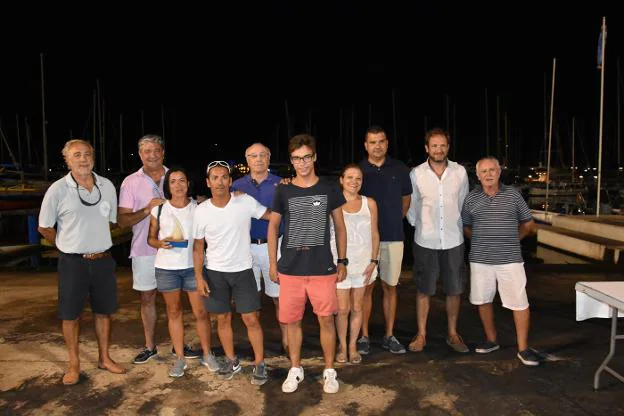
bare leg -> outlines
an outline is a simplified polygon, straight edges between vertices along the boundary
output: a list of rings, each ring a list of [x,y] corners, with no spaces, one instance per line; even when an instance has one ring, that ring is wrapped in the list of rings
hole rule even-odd
[[[386,328],[385,334],[387,338],[393,335],[393,330],[396,314],[397,295],[396,286],[391,286],[386,283],[382,281],[383,294],[383,306]]]
[[[148,291],[141,291],[141,316],[143,324],[145,339],[145,345],[148,349],[153,350],[155,346],[154,334],[157,320],[156,307],[156,289]]]
[[[289,355],[291,363],[291,367],[301,367],[301,356],[300,356],[302,341],[302,335],[301,320],[296,322],[287,324],[288,348]]]
[[[76,318],[75,320],[62,320],[62,328],[64,337],[68,350],[69,360],[67,372],[63,375],[63,383],[69,385],[77,383],[79,379],[80,365],[78,341],[79,337],[79,322],[80,318]]]
[[[258,315],[255,311],[250,313],[240,314],[247,328],[248,336],[250,342],[252,346],[254,352],[255,360],[254,364],[258,365],[259,364],[264,361],[263,340],[263,333],[262,328],[258,319]]]
[[[430,296],[419,292],[416,297],[417,311],[417,321],[418,329],[417,336],[421,336],[426,340],[427,329],[427,325],[428,315],[430,307]]]
[[[231,360],[235,359],[233,337],[233,332],[231,324],[231,312],[227,313],[222,313],[217,315],[218,329],[218,333],[220,341],[225,353],[226,357]]]
[[[479,314],[483,325],[487,341],[496,343],[497,335],[494,322],[493,310],[492,303],[488,303],[486,304],[478,305]]]
[[[182,360],[184,357],[184,334],[183,319],[181,299],[181,294],[180,290],[172,292],[163,292],[162,294],[165,301],[167,311],[169,332],[177,358]]]
[[[458,318],[460,307],[460,295],[450,295],[446,297],[446,307],[448,323],[448,331],[449,339],[453,339],[458,335],[457,330],[457,326]]]
[[[372,297],[375,285],[374,282],[366,286],[363,299],[362,318],[362,329],[361,327],[362,336],[369,337],[369,323],[372,310]]]
[[[328,316],[318,316],[318,319],[320,327],[320,339],[324,357],[325,365],[325,369],[334,368],[334,362],[336,338],[336,332],[333,315]]]
[[[518,351],[523,351],[528,348],[528,337],[530,317],[530,312],[529,308],[522,310],[514,310],[513,315],[515,323],[517,336]]]
[[[276,320],[279,324],[281,333],[281,340],[284,351],[288,351],[288,346],[287,327],[286,325],[279,322],[279,297],[274,297],[276,298],[272,298],[275,308],[275,312]]]
[[[210,353],[211,343],[211,328],[210,315],[205,309],[202,297],[197,291],[193,292],[188,292],[188,296],[196,321],[196,330],[199,337],[203,352],[203,355],[207,355]]]
[[[363,300],[366,288],[362,287],[363,288],[356,288],[351,290],[351,300],[350,305],[351,313],[350,318],[349,359],[352,360],[355,358],[359,357],[356,344],[358,335],[360,331],[362,320]]]
[[[335,319],[338,337],[340,346],[339,351],[336,357],[336,361],[341,362],[346,362],[347,358],[347,340],[348,320],[350,308],[350,295],[351,289],[337,289],[338,307],[338,313]]]
[[[99,353],[99,358],[98,367],[107,370],[112,373],[119,374],[125,373],[125,369],[120,366],[111,359],[109,355],[110,331],[111,322],[110,315],[95,314],[95,331],[98,343]]]

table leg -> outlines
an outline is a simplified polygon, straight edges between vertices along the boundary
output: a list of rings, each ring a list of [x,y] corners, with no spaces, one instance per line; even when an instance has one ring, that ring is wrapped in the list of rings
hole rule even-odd
[[[618,309],[614,307],[611,307],[612,320],[611,331],[610,344],[610,348],[609,352],[607,356],[596,372],[594,379],[594,390],[598,390],[599,384],[600,373],[604,370],[608,372],[615,377],[624,383],[624,377],[609,367],[608,368],[608,364],[615,352],[615,346],[616,340],[620,339],[624,339],[624,335],[616,335],[618,313]]]

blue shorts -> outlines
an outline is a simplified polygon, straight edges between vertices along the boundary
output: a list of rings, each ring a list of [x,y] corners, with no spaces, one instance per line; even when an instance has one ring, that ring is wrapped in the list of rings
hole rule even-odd
[[[182,290],[189,292],[195,291],[197,290],[195,277],[193,268],[174,270],[155,268],[155,274],[158,292],[172,292]]]

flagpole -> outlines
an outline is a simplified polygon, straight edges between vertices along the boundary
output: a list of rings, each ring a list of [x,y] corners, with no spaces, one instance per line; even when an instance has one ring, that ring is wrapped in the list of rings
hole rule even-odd
[[[550,172],[551,153],[552,133],[553,120],[554,98],[555,85],[556,67],[556,58],[553,58],[552,79],[551,94],[550,113],[548,145],[547,168],[546,184],[545,207],[545,213],[548,214],[549,202],[549,194]]]
[[[598,160],[597,198],[596,207],[596,216],[600,216],[600,199],[601,181],[602,149],[603,127],[603,112],[604,90],[604,70],[605,66],[604,61],[606,37],[606,17],[603,18],[601,30],[600,59],[601,78],[600,101],[599,126],[599,137]]]

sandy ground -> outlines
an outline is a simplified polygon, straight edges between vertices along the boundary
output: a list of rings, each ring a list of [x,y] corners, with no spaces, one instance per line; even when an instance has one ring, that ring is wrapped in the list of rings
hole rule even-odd
[[[4,415],[74,414],[237,415],[368,415],[391,414],[458,415],[605,415],[624,414],[624,385],[606,373],[601,377],[601,390],[592,390],[593,375],[608,351],[609,321],[601,318],[576,323],[574,283],[581,280],[624,280],[621,273],[583,265],[552,267],[536,265],[529,267],[528,291],[532,309],[531,345],[551,355],[551,360],[536,368],[525,368],[516,358],[514,325],[510,312],[501,308],[498,299],[495,308],[501,350],[487,355],[454,353],[445,345],[446,325],[443,294],[432,299],[427,348],[422,352],[395,356],[381,349],[379,344],[383,329],[381,309],[381,287],[376,288],[372,326],[373,348],[361,365],[336,364],[341,387],[337,395],[324,394],[319,380],[323,369],[317,322],[309,309],[304,319],[304,357],[305,379],[298,391],[289,395],[282,393],[280,387],[289,367],[289,361],[279,354],[279,333],[270,299],[264,298],[262,319],[270,381],[260,388],[249,383],[251,352],[240,317],[234,318],[236,349],[246,368],[230,381],[222,381],[193,359],[185,376],[179,379],[169,378],[167,372],[172,363],[163,302],[158,300],[159,322],[157,330],[159,358],[142,365],[130,364],[143,342],[138,296],[131,289],[131,276],[127,268],[118,268],[121,307],[113,320],[111,356],[129,370],[126,375],[116,375],[97,369],[97,349],[90,312],[85,312],[81,332],[81,382],[75,386],[65,387],[59,382],[68,361],[56,311],[57,297],[55,271],[22,272],[0,270],[0,413]],[[405,343],[415,334],[415,287],[409,278],[410,272],[405,270],[399,288],[399,304],[395,335]],[[472,351],[483,336],[477,312],[463,296],[459,330]],[[188,303],[185,315],[186,341],[199,346]],[[624,373],[624,344],[617,351],[613,366]],[[214,325],[213,340],[218,356],[222,356]],[[621,321],[618,332],[624,332]]]

